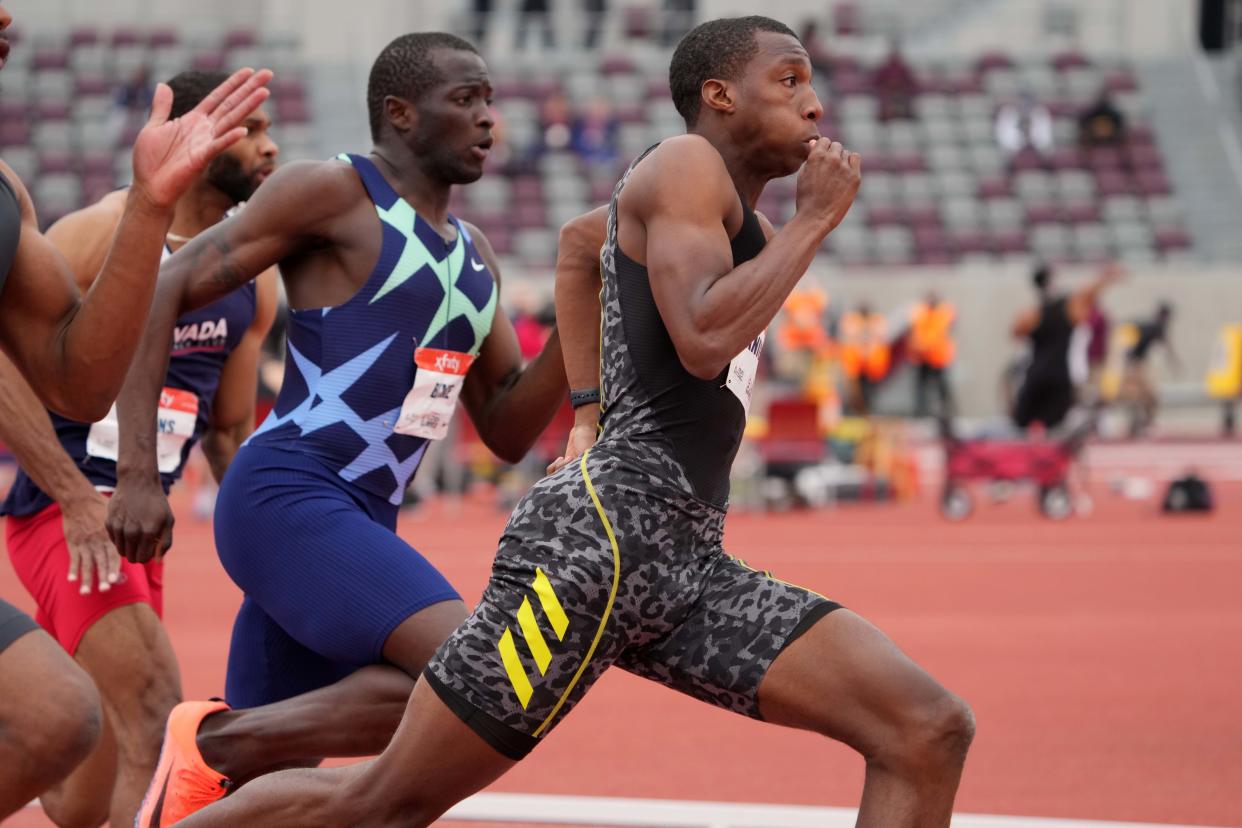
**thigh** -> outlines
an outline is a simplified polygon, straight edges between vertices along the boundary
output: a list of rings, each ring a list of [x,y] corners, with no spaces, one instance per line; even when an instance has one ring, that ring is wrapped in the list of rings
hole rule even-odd
[[[614,527],[618,511],[597,504],[587,489],[579,466],[571,466],[540,482],[519,503],[504,532],[482,600],[471,615],[442,646],[423,675],[445,705],[499,753],[514,760],[524,757],[572,708],[624,648],[627,631],[619,616],[618,592],[622,581],[622,558]]]
[[[235,709],[256,707],[290,698],[334,683],[351,674],[357,666],[333,661],[306,647],[287,633],[250,598],[246,596],[235,620],[229,652],[226,679],[225,701]]]
[[[386,640],[405,620],[435,603],[460,600],[460,596],[432,564],[387,527],[379,523],[348,495],[319,481],[305,487],[277,484],[270,486],[258,502],[238,491],[238,477],[230,474],[221,492],[215,518],[217,548],[226,570],[247,596],[290,637],[327,660],[356,667],[381,661]]]
[[[134,726],[140,729],[158,719],[161,724],[173,706],[181,700],[181,688],[178,664],[168,636],[153,608],[144,602],[116,608],[102,616],[83,635],[75,657],[95,682],[103,698],[105,708],[115,720],[116,729],[124,735]]]
[[[842,610],[823,617],[778,656],[759,687],[759,704],[763,719],[774,723],[814,731],[846,743],[867,755],[908,731],[927,710],[949,698],[946,690],[873,625],[850,611]]]
[[[28,517],[10,517],[6,519],[6,538],[10,559],[19,577],[39,606],[38,619],[70,654],[76,654],[83,635],[104,616],[121,607],[137,603],[152,604],[147,567],[122,560],[119,580],[106,591],[100,591],[96,584],[87,595],[80,592],[81,583],[68,581],[69,553],[63,530],[61,510],[54,505]]]
[[[617,662],[617,666],[708,703],[751,717],[760,718],[759,686],[777,657],[825,615],[841,607],[816,593],[775,578],[768,572],[756,570],[718,550],[703,582],[701,594],[690,613],[665,635],[647,644],[626,651]]]

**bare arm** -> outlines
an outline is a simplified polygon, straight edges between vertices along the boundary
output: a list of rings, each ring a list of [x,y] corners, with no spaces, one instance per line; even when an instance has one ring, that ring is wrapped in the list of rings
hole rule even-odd
[[[120,560],[104,529],[106,499],[94,487],[61,445],[45,408],[11,361],[0,354],[0,435],[22,468],[38,487],[60,506],[69,560],[68,581],[80,581],[80,593],[88,594],[97,580],[100,591],[108,591],[117,580],[120,569]]]
[[[765,330],[809,265],[825,236],[843,219],[860,184],[860,157],[822,139],[813,148],[799,176],[797,198],[798,212],[755,258],[734,268],[725,221],[736,203],[733,184],[720,156],[706,141],[694,135],[667,141],[651,156],[631,211],[646,231],[646,262],[655,301],[685,369],[703,380],[717,376],[729,361]],[[702,186],[686,187],[685,181],[702,182]]]
[[[601,332],[602,325],[600,251],[605,242],[608,207],[604,206],[571,220],[560,230],[555,282],[555,299],[558,330],[562,332],[562,353],[569,388],[580,391],[600,386]],[[587,404],[576,409],[565,452],[549,465],[548,472],[552,473],[578,457],[596,441],[601,408],[600,404]]]
[[[461,398],[485,445],[500,458],[508,462],[516,462],[523,457],[550,422],[566,393],[565,371],[558,332],[554,330],[540,353],[523,370],[521,354],[512,324],[505,313],[498,307],[489,333],[463,386]],[[476,228],[470,227],[475,244],[491,272],[496,275],[498,291],[500,278],[495,256],[490,244]]]
[[[133,148],[135,183],[109,252],[94,285],[80,302],[72,276],[61,256],[40,233],[29,195],[8,166],[1,167],[18,192],[22,211],[22,234],[0,307],[0,343],[44,402],[69,417],[90,421],[104,416],[116,395],[137,345],[137,320],[150,304],[154,281],[174,203],[210,160],[245,134],[239,124],[267,95],[265,84],[271,73],[238,72],[183,118],[167,120],[173,93],[160,84],[149,120]]]
[[[1087,285],[1071,295],[1067,303],[1067,311],[1071,324],[1075,325],[1084,323],[1088,318],[1102,291],[1123,278],[1124,272],[1117,265],[1109,265],[1096,278]]]
[[[252,323],[237,346],[229,356],[222,373],[218,390],[213,403],[210,426],[201,444],[215,479],[219,484],[241,443],[254,431],[258,366],[262,344],[271,328],[276,313],[278,272],[272,268],[257,279],[256,313]]]
[[[341,209],[349,195],[342,192],[342,181],[349,181],[335,163],[302,162],[283,166],[259,189],[244,210],[205,231],[164,262],[142,344],[117,401],[120,432],[117,492],[109,504],[108,531],[124,558],[142,563],[170,544],[171,519],[159,483],[156,455],[158,397],[166,374],[176,318],[185,311],[204,306],[224,296],[296,252],[321,244],[326,225]]]

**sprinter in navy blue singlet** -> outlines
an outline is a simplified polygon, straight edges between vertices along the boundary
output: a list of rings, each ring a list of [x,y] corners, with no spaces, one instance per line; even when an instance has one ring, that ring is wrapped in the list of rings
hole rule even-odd
[[[165,268],[147,332],[148,342],[168,337],[177,314],[212,300],[278,262],[291,309],[284,385],[274,409],[240,451],[223,482],[214,519],[220,561],[245,595],[232,632],[225,696],[231,710],[187,702],[170,715],[164,762],[152,780],[140,825],[162,825],[186,818],[234,785],[276,767],[301,766],[327,756],[375,754],[392,739],[417,674],[468,611],[457,593],[431,563],[396,533],[399,503],[430,442],[444,437],[459,400],[485,444],[502,459],[513,463],[523,457],[567,397],[558,334],[524,367],[513,326],[499,307],[500,283],[494,252],[478,229],[448,213],[450,189],[479,179],[492,143],[491,85],[486,66],[471,45],[449,34],[422,33],[398,37],[377,58],[367,85],[373,151],[290,165],[275,174],[238,215],[196,239]],[[122,480],[110,507],[109,525],[123,555],[140,561],[152,555],[167,525],[133,520],[163,497],[145,474]],[[136,363],[119,403],[122,457],[145,469],[155,463],[154,445],[143,444],[140,424],[154,416],[161,365],[153,350]],[[119,528],[142,525],[137,537]]]

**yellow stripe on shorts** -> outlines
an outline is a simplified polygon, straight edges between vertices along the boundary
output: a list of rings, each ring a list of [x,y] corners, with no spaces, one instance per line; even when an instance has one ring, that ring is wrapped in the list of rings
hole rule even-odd
[[[569,624],[568,618],[556,596],[550,581],[541,569],[537,568],[533,588],[550,623],[559,640],[563,640]]]
[[[604,612],[593,640],[582,662],[550,713],[532,735],[537,739],[553,720],[580,679],[594,654],[602,637],[612,610],[619,587],[620,571],[620,560],[619,547],[613,529],[600,501],[587,469],[588,450],[581,456],[580,465],[586,487],[605,530],[611,547],[614,568],[612,585]]]
[[[499,642],[498,647],[505,670],[523,708],[526,708],[533,694],[533,688],[527,676],[522,667],[511,630],[506,628]]]
[[[552,658],[547,644],[538,626],[531,603],[524,597],[522,603],[517,613],[517,618],[521,631],[541,675],[545,675]]]

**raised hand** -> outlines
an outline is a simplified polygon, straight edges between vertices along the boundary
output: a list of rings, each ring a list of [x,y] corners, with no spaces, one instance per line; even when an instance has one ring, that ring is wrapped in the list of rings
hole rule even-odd
[[[170,208],[214,157],[245,136],[246,130],[240,125],[269,95],[266,85],[273,76],[267,69],[257,71],[248,68],[237,71],[189,112],[179,118],[168,120],[174,95],[166,84],[159,84],[153,100],[150,118],[136,138],[133,154],[134,189],[142,193],[157,208]]]
[[[811,151],[798,176],[796,195],[796,205],[798,213],[808,212],[826,222],[825,233],[836,227],[845,216],[853,202],[861,182],[861,158],[858,153],[846,151],[840,143],[819,139],[813,143]]]

